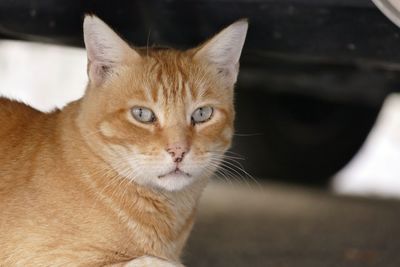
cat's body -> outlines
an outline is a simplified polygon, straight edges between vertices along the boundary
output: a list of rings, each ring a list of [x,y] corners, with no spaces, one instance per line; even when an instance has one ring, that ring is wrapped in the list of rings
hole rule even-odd
[[[233,118],[232,93],[214,91],[206,86],[222,86],[218,81],[203,78],[210,74],[209,67],[200,67],[192,62],[198,51],[181,52],[169,50],[159,50],[127,52],[126,47],[95,18],[90,17],[89,21],[125,53],[120,66],[115,66],[117,55],[113,54],[110,61],[98,60],[97,56],[108,56],[101,46],[100,52],[91,46],[91,34],[98,34],[89,27],[85,36],[88,50],[90,83],[83,99],[70,104],[62,110],[47,114],[39,112],[23,104],[0,98],[0,266],[100,266],[127,262],[129,266],[166,266],[172,264],[153,257],[165,259],[171,262],[177,262],[194,221],[196,204],[211,172],[216,168],[216,159],[230,146]],[[199,97],[202,103],[214,103],[213,121],[197,126],[186,121],[186,109]],[[149,106],[149,100],[158,120],[144,123],[133,120],[129,111],[132,106]],[[133,63],[143,57],[140,62],[140,69]],[[200,95],[198,86],[205,86]],[[232,81],[227,90],[234,85]]]
[[[52,266],[78,265],[87,266],[94,266],[128,260],[133,256],[150,255],[176,260],[192,226],[194,214],[186,205],[194,207],[196,199],[199,195],[184,191],[161,195],[138,186],[130,187],[121,181],[108,185],[110,179],[118,176],[92,153],[75,129],[76,110],[78,103],[73,103],[63,111],[50,114],[42,114],[22,104],[1,99],[0,104],[1,123],[0,136],[1,165],[0,194],[1,225],[0,266],[40,266],[45,262]],[[183,205],[179,207],[181,200]]]

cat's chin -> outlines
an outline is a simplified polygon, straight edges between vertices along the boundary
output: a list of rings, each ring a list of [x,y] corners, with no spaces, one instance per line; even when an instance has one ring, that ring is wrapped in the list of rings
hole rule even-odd
[[[192,176],[186,173],[182,172],[172,172],[158,177],[157,176],[157,180],[153,181],[154,185],[159,188],[169,191],[173,192],[175,191],[179,191],[185,188],[191,184],[193,183],[194,179]]]
[[[166,178],[172,176],[178,177],[183,176],[181,177],[186,177],[190,178],[191,176],[190,174],[185,172],[178,168],[177,168],[165,174],[159,175],[158,178],[161,179]]]

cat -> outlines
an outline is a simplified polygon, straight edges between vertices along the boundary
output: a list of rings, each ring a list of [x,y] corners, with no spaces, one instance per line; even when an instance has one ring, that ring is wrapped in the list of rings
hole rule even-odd
[[[0,266],[181,266],[180,255],[192,227],[197,203],[208,179],[217,168],[231,144],[234,118],[234,89],[239,69],[239,60],[248,28],[247,20],[238,20],[198,47],[184,51],[158,48],[132,48],[100,19],[93,15],[86,15],[83,23],[84,37],[88,60],[87,71],[89,80],[84,97],[59,110],[44,114],[22,103],[0,98],[0,214]]]

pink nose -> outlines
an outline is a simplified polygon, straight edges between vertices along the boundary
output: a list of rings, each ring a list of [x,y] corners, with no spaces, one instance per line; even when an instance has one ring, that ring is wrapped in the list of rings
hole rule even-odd
[[[178,145],[173,145],[168,147],[166,150],[171,156],[173,161],[177,163],[182,161],[185,155],[188,151],[188,149],[187,147],[183,145],[180,145],[176,144]]]

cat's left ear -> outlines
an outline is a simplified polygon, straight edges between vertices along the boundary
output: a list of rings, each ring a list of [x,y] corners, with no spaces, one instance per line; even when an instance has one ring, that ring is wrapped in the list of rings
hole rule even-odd
[[[87,52],[88,62],[88,74],[90,81],[96,85],[101,85],[108,76],[117,71],[120,66],[131,63],[133,61],[140,59],[140,55],[123,40],[105,23],[97,17],[92,15],[86,15],[84,21],[83,27],[84,33],[84,40]]]
[[[195,54],[194,58],[203,62],[214,65],[223,79],[231,86],[235,84],[236,82],[239,69],[239,60],[246,36],[248,27],[248,23],[247,19],[242,19],[230,25],[201,46]]]

